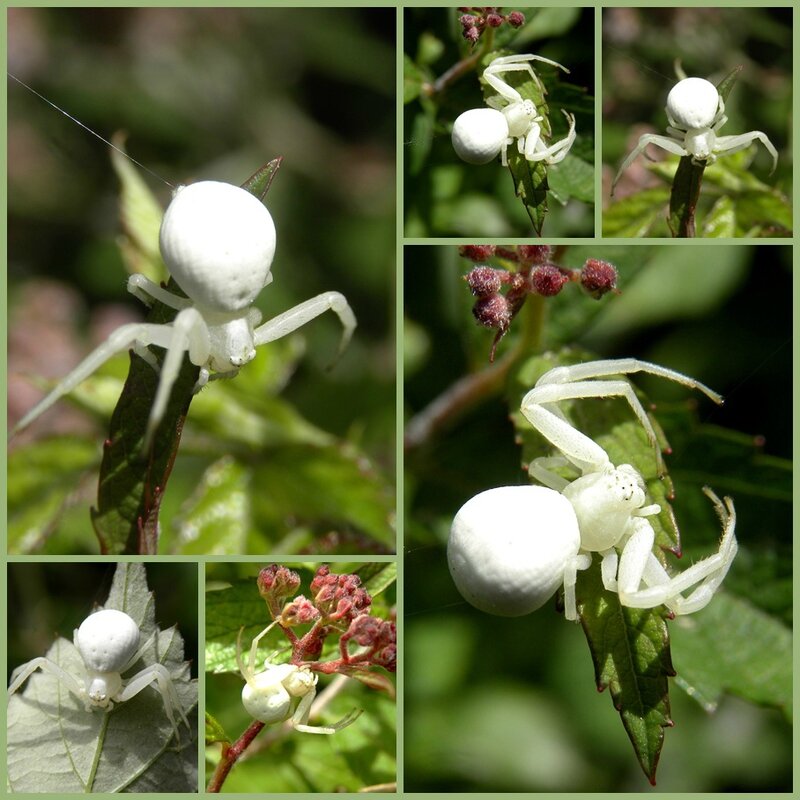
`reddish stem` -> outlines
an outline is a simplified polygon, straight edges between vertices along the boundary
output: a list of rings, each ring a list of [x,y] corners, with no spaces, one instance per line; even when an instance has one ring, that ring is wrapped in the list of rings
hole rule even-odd
[[[232,767],[255,738],[265,726],[265,723],[256,720],[250,725],[236,742],[229,746],[223,746],[222,756],[207,787],[207,791],[213,793],[219,793],[224,782]]]

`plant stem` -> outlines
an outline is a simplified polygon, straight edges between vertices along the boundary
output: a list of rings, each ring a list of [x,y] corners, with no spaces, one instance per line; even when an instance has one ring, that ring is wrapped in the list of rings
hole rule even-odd
[[[211,793],[219,793],[224,782],[232,767],[264,727],[265,723],[255,720],[234,744],[227,746],[223,745],[222,756],[207,787],[207,791]]]
[[[695,216],[703,175],[705,164],[693,164],[691,156],[681,157],[674,179],[670,199],[670,208],[669,223],[673,236],[677,238],[695,238]]]
[[[482,57],[491,50],[495,31],[488,29],[484,37],[482,47],[476,50],[470,55],[457,62],[431,83],[424,84],[422,90],[427,97],[431,97],[443,91],[462,76],[476,67]]]

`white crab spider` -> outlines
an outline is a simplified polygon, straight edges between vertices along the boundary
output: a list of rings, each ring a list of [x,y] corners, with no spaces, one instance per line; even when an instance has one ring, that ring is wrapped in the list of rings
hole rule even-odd
[[[315,734],[333,734],[351,724],[362,712],[357,708],[331,726],[312,726],[308,724],[309,715],[316,693],[317,675],[306,665],[276,664],[265,661],[263,671],[256,671],[256,661],[259,642],[274,626],[274,621],[253,639],[247,663],[243,662],[241,650],[241,628],[237,640],[237,663],[245,684],[242,690],[242,703],[250,716],[266,724],[271,724],[289,720],[294,729],[300,732]]]
[[[339,351],[346,346],[356,325],[355,317],[343,294],[329,291],[306,301],[262,324],[260,312],[251,306],[262,289],[272,281],[271,267],[276,245],[276,231],[270,214],[261,201],[244,189],[221,182],[205,181],[178,188],[164,215],[160,232],[160,251],[171,275],[188,297],[177,296],[137,273],[128,279],[128,290],[149,306],[155,299],[178,312],[173,322],[167,324],[133,323],[121,326],[15,425],[11,435],[22,429],[89,376],[110,357],[131,347],[157,370],[155,355],[147,347],[153,345],[166,350],[156,394],[149,416],[144,445],[146,449],[164,413],[185,352],[200,371],[194,391],[199,391],[211,378],[230,377],[255,357],[257,347],[287,335],[329,309],[335,311],[344,327]]]
[[[12,674],[8,692],[9,699],[37,669],[50,673],[68,690],[84,704],[87,710],[100,709],[110,712],[115,705],[130,700],[150,685],[161,695],[165,711],[177,738],[179,734],[174,712],[177,711],[186,726],[190,726],[168,669],[160,663],[150,664],[128,679],[123,679],[122,674],[135,664],[152,643],[152,636],[140,647],[140,629],[127,613],[112,609],[104,609],[91,614],[74,632],[73,642],[84,664],[84,674],[77,676],[70,673],[53,661],[45,657],[37,657],[16,668]]]
[[[457,155],[468,163],[481,164],[490,162],[500,154],[502,166],[507,166],[507,149],[516,139],[519,152],[530,162],[544,161],[549,164],[559,163],[568,153],[575,139],[575,117],[564,110],[569,126],[569,132],[565,138],[549,146],[541,138],[541,124],[544,120],[532,100],[526,99],[502,78],[506,73],[523,71],[528,73],[540,88],[542,84],[530,65],[531,60],[541,61],[569,72],[565,67],[554,61],[534,54],[522,54],[497,57],[484,69],[483,78],[496,93],[485,101],[490,108],[474,109],[465,112],[456,119],[452,133],[452,142]]]
[[[535,459],[528,470],[543,486],[502,487],[484,492],[469,500],[455,516],[448,544],[448,560],[454,581],[465,599],[484,611],[513,617],[537,610],[563,583],[566,619],[577,619],[575,588],[577,571],[589,568],[593,552],[600,553],[603,587],[618,594],[622,606],[652,608],[663,604],[674,614],[690,614],[706,606],[722,582],[737,552],[734,508],[730,497],[721,502],[709,489],[704,490],[714,504],[724,530],[718,551],[672,578],[654,555],[655,532],[647,518],[660,512],[658,504],[647,505],[643,476],[631,465],[614,466],[603,448],[568,422],[556,403],[579,398],[621,396],[628,401],[661,459],[654,430],[630,384],[622,380],[599,380],[613,375],[646,372],[698,389],[717,402],[722,398],[701,383],[672,370],[635,359],[619,359],[557,367],[544,374],[522,400],[521,410],[526,419],[560,451],[560,455]],[[582,474],[572,482],[552,472],[553,467],[575,466]],[[687,597],[682,594],[696,585]]]
[[[768,136],[759,130],[732,136],[718,136],[717,132],[727,120],[724,103],[715,86],[705,79],[691,77],[680,80],[670,91],[665,109],[669,125],[667,129],[668,136],[649,134],[642,135],[637,145],[622,163],[612,184],[612,191],[624,171],[650,145],[654,145],[679,156],[691,156],[693,164],[712,164],[718,156],[728,155],[748,147],[752,142],[759,140],[771,155],[773,160],[772,172],[776,168],[778,155]]]

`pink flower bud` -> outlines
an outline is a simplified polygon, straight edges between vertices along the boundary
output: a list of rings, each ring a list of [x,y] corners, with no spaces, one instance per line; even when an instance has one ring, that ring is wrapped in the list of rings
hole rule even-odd
[[[592,296],[598,299],[606,293],[616,289],[617,272],[616,268],[610,263],[596,259],[588,259],[585,263],[581,271],[581,284]]]
[[[561,290],[565,283],[569,282],[570,278],[557,267],[550,264],[544,264],[533,268],[531,275],[531,283],[534,291],[543,296],[549,297],[558,294]]]

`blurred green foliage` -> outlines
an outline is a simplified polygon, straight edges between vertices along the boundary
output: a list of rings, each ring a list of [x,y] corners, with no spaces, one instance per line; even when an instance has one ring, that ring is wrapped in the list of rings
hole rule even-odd
[[[174,184],[199,178],[241,183],[267,160],[282,154],[284,163],[269,193],[269,207],[279,234],[273,282],[257,301],[266,319],[320,292],[334,288],[346,295],[360,323],[347,354],[329,371],[341,327],[327,315],[289,339],[265,349],[235,380],[216,382],[195,399],[162,509],[162,552],[241,552],[280,543],[284,552],[302,549],[332,532],[325,547],[342,550],[392,550],[395,366],[393,333],[395,233],[394,110],[394,11],[390,9],[205,9],[130,8],[124,9],[13,9],[9,19],[9,70],[106,138],[123,129],[130,154]],[[97,320],[141,318],[143,308],[125,292],[125,264],[117,245],[117,190],[106,147],[18,84],[9,83],[9,413],[12,421],[31,406],[30,375],[61,376],[110,330]],[[12,550],[89,553],[96,549],[89,519],[105,422],[89,426],[62,401],[38,430],[73,434],[82,440],[50,439],[47,454],[27,445],[12,453],[11,474],[25,484],[11,486]],[[128,355],[121,355],[78,391],[74,400],[106,420],[127,370]],[[237,487],[211,496],[221,470]],[[55,292],[57,312],[32,315]],[[170,192],[146,175],[165,205]],[[41,473],[21,473],[33,462],[41,464]],[[220,461],[233,453],[239,471]],[[66,355],[47,342],[66,343]],[[286,486],[295,467],[298,485]]]
[[[522,200],[515,196],[515,177],[498,161],[480,166],[465,164],[454,154],[450,138],[453,120],[463,111],[485,105],[478,76],[485,65],[482,60],[432,96],[423,88],[469,55],[482,52],[488,41],[483,37],[473,49],[463,37],[457,8],[407,8],[404,12],[404,100],[406,104],[404,124],[404,167],[405,235],[411,237],[440,236],[492,236],[531,235],[532,224]],[[563,137],[568,129],[561,108],[576,114],[577,139],[570,153],[562,163],[547,168],[549,186],[545,235],[590,235],[593,231],[594,104],[593,100],[594,52],[593,10],[572,8],[522,9],[503,8],[505,13],[516,9],[525,13],[526,24],[517,31],[507,25],[492,30],[491,51],[503,49],[517,53],[533,52],[565,65],[570,71],[569,76],[539,63],[533,66],[546,85],[550,119],[557,138]]]
[[[601,258],[618,266],[620,294],[593,300],[568,284],[557,297],[546,301],[541,351],[574,345],[606,358],[633,356],[669,366],[702,381],[726,397],[722,409],[688,396],[684,388],[641,375],[633,380],[657,405],[654,413],[674,450],[665,460],[676,490],[673,506],[681,532],[685,564],[714,551],[720,526],[700,488],[707,484],[735,499],[740,551],[719,595],[704,612],[668,622],[677,677],[670,684],[671,718],[656,778],[658,791],[789,791],[792,771],[791,688],[792,554],[791,429],[791,248],[640,246],[570,246],[556,249],[555,262],[577,269],[588,258]],[[435,435],[408,448],[405,456],[406,606],[406,790],[415,791],[642,791],[648,788],[610,698],[596,693],[592,660],[580,628],[566,624],[552,602],[527,618],[505,619],[482,614],[465,604],[452,584],[444,550],[452,518],[462,503],[482,489],[525,482],[515,431],[508,417],[520,400],[518,387],[500,387],[476,404],[446,417]],[[414,419],[458,380],[486,369],[493,332],[474,325],[469,309],[474,301],[460,277],[471,268],[454,247],[407,247],[405,274],[407,324],[405,394],[407,419]],[[523,310],[498,348],[498,360],[512,351],[523,331]]]
[[[789,136],[792,107],[792,13],[790,8],[610,8],[603,11],[603,124],[604,202],[609,201],[609,185],[625,155],[635,146],[641,134],[651,132],[666,135],[667,122],[664,107],[669,89],[676,83],[675,66],[677,61],[688,76],[704,77],[716,85],[736,67],[743,67],[724,107],[728,119],[719,134],[732,135],[758,130],[765,132],[780,153],[776,172],[769,176],[771,157],[758,142],[741,152],[721,158],[705,171],[697,213],[697,237],[779,237],[791,235],[792,219],[791,205],[793,168]],[[679,158],[652,146],[647,151],[657,161],[651,164],[643,154],[628,168],[618,183],[614,201],[604,207],[603,235],[624,237],[671,236],[666,222],[670,188]]]
[[[326,709],[324,719],[331,722],[348,714],[354,706],[365,710],[355,722],[333,735],[313,735],[266,726],[247,749],[247,757],[234,765],[223,786],[225,792],[293,792],[358,791],[364,787],[395,782],[396,703],[394,699],[353,679],[347,681],[344,689]],[[228,670],[228,658],[220,660],[220,653],[230,648],[230,630],[238,625],[245,626],[243,641],[246,649],[254,636],[269,623],[269,615],[255,584],[259,567],[251,564],[208,563],[206,569],[207,610],[206,623],[206,664],[215,664],[217,668],[206,673],[206,712],[213,720],[213,736],[207,739],[206,757],[207,777],[211,775],[219,757],[219,740],[235,741],[252,721],[241,704],[242,679],[238,672]],[[372,594],[371,614],[386,619],[393,613],[396,600],[396,585],[392,582]],[[339,562],[330,564],[332,572],[339,574],[356,573],[363,577],[364,585],[370,587],[369,575],[375,576],[387,564]],[[287,646],[287,639],[277,628],[262,640],[259,656],[262,661],[274,651]],[[286,563],[288,567],[300,573],[303,583],[298,593],[309,596],[308,584],[319,565],[310,563]],[[327,639],[320,661],[338,657],[338,637],[334,634]],[[322,676],[317,691],[322,692],[333,679]],[[249,599],[231,602],[226,596]]]

